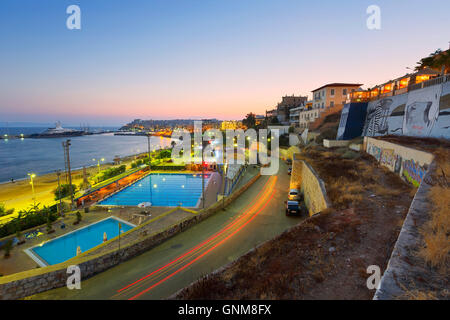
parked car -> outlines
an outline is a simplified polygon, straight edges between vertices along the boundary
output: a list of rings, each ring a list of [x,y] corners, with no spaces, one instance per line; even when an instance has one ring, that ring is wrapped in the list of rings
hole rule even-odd
[[[287,216],[292,215],[300,215],[302,212],[301,206],[299,201],[286,201],[286,214]]]
[[[290,189],[288,196],[288,200],[293,201],[300,201],[302,197],[302,196],[299,190],[297,189]]]
[[[292,171],[292,169],[290,166],[288,169],[288,175],[291,175]]]

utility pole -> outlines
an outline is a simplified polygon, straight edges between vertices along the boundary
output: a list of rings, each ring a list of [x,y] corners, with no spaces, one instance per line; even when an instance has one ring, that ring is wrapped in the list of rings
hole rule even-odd
[[[70,155],[69,150],[71,145],[70,141],[72,141],[69,139],[65,142],[63,142],[66,158],[67,163],[68,175],[69,190],[71,199],[71,208],[75,207],[74,206],[74,201],[72,183],[71,171],[70,162]]]
[[[61,170],[58,170],[56,171],[58,184],[58,189],[59,207],[59,214],[60,216],[64,216],[62,209],[61,189],[60,178],[61,172],[59,171]]]

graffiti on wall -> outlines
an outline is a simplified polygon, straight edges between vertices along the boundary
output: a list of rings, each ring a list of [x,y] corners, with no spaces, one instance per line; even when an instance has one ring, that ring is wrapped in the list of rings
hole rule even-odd
[[[394,149],[382,148],[374,144],[368,143],[367,145],[366,152],[371,155],[382,165],[388,168],[393,172],[398,174],[407,182],[417,187],[418,187],[423,180],[428,169],[428,164],[421,165],[416,161],[412,159],[403,159],[400,155],[396,153]]]
[[[341,114],[341,117],[338,129],[337,136],[337,140],[339,140],[343,139],[344,131],[345,133],[345,128],[347,123],[347,119],[349,114],[350,108],[350,104],[345,104],[343,107]]]
[[[369,102],[363,132],[363,136],[377,136],[391,134],[414,136],[425,136],[450,138],[450,81],[440,85],[436,85],[413,91],[400,95],[389,97]]]
[[[407,181],[417,187],[418,187],[423,180],[425,176],[428,166],[426,165],[421,166],[419,163],[411,159],[412,160],[409,160],[403,161],[403,164],[402,177]]]
[[[369,143],[367,146],[367,148],[366,152],[371,155],[377,159],[377,161],[380,161],[381,156],[381,152],[382,152],[381,148],[375,145]]]

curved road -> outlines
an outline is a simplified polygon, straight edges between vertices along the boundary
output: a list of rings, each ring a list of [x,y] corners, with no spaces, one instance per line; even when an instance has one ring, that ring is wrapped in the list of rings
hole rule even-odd
[[[82,281],[80,290],[69,290],[65,287],[45,292],[30,298],[34,299],[161,299],[166,298],[201,277],[236,259],[262,242],[272,238],[299,222],[300,218],[286,217],[284,213],[284,203],[286,199],[289,186],[289,178],[285,164],[281,161],[278,176],[263,176],[252,186],[224,211],[218,213],[195,226],[177,235],[145,253],[86,280]]]

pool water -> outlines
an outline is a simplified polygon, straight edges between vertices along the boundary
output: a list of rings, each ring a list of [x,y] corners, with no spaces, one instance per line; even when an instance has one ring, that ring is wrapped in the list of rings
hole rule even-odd
[[[201,174],[194,175],[192,174],[151,174],[147,176],[121,191],[98,203],[101,205],[134,206],[144,202],[149,202],[154,206],[165,206],[172,207],[176,206],[189,207],[194,207],[198,206],[202,191],[202,181]],[[210,177],[210,174],[205,174],[205,190]]]
[[[53,265],[63,262],[76,256],[78,246],[80,247],[82,252],[84,252],[95,247],[103,243],[103,236],[106,231],[108,241],[109,240],[119,235],[119,223],[121,223],[121,234],[133,228],[133,225],[120,221],[117,218],[111,217],[75,231],[30,249],[31,253],[38,256],[39,260],[48,265]]]

